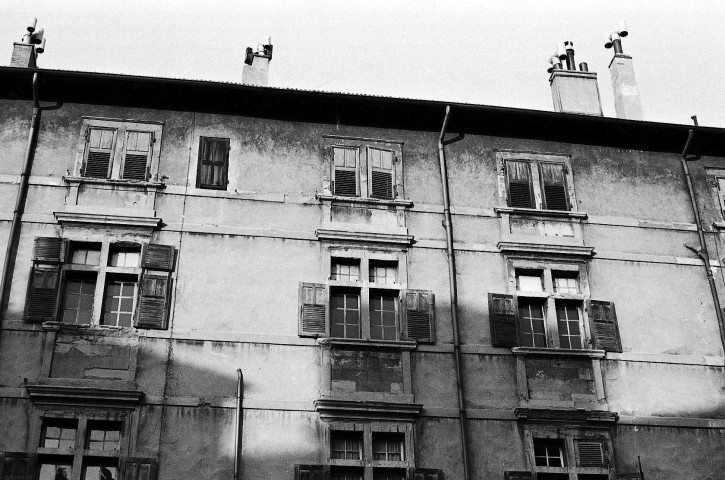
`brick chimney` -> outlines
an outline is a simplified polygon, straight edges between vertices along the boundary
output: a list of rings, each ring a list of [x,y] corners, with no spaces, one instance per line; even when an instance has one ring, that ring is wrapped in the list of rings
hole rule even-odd
[[[32,18],[27,27],[27,33],[23,37],[21,42],[15,42],[13,45],[13,51],[10,64],[11,67],[32,68],[37,68],[36,60],[37,55],[43,53],[45,46],[44,32],[42,28],[36,30],[37,18]]]
[[[245,65],[243,66],[242,79],[242,83],[248,85],[267,86],[268,82],[268,78],[269,64],[272,58],[272,52],[273,48],[270,37],[266,37],[262,43],[257,45],[256,51],[249,46],[246,51]]]
[[[637,120],[643,120],[643,115],[639,92],[636,82],[633,68],[632,57],[624,54],[622,48],[622,37],[626,37],[628,33],[625,22],[620,21],[618,28],[614,31],[608,34],[605,44],[605,48],[613,48],[614,54],[609,66],[614,94],[615,108],[616,114],[618,118]]]
[[[549,63],[550,82],[555,112],[572,113],[599,116],[603,116],[597,81],[597,73],[588,71],[588,64],[581,62],[577,71],[575,66],[573,42],[567,41],[560,45],[555,55],[550,58]],[[566,68],[563,68],[562,60],[566,63]]]

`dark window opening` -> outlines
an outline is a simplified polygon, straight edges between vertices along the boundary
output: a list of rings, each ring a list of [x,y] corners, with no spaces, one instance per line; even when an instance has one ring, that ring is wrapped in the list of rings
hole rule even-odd
[[[518,303],[520,330],[520,341],[522,346],[537,347],[547,347],[547,342],[545,320],[545,306],[542,300],[533,299],[519,298]]]
[[[65,282],[63,300],[63,315],[62,319],[63,323],[85,325],[91,324],[96,285],[96,274],[89,272],[68,272]]]
[[[359,291],[340,289],[334,289],[330,295],[330,333],[332,337],[345,338],[360,338],[361,325],[360,320],[360,296]]]
[[[228,174],[230,142],[229,138],[220,138],[200,137],[198,170],[197,177],[197,188],[226,190],[228,182]]]

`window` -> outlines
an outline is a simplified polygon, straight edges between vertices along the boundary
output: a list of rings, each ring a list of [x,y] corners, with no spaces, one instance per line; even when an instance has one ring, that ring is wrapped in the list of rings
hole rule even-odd
[[[430,291],[403,290],[398,277],[398,261],[385,258],[331,256],[330,273],[327,284],[300,283],[300,336],[329,336],[335,338],[387,341],[395,341],[405,339],[416,339],[420,341],[433,341],[433,297]]]
[[[347,430],[332,430],[330,434],[330,453],[328,462],[330,466],[331,478],[358,479],[366,478],[395,480],[406,478],[406,472],[411,464],[409,452],[406,442],[406,432],[377,431],[371,424],[358,424],[353,431]],[[397,430],[396,426],[391,429]]]
[[[197,188],[226,190],[228,182],[230,140],[226,138],[201,137],[199,145],[199,153],[197,177]]]
[[[609,480],[609,473],[611,443],[606,433],[598,433],[584,429],[571,428],[558,431],[544,427],[538,427],[532,431],[528,431],[526,435],[529,451],[529,461],[537,479],[562,480]],[[520,478],[532,478],[523,474]]]
[[[329,159],[330,172],[325,177],[324,190],[333,196],[383,200],[393,200],[403,197],[402,184],[402,143],[379,140],[348,138],[333,136],[326,136],[326,155]]]
[[[84,117],[81,133],[82,145],[79,149],[79,156],[76,163],[79,176],[87,178],[135,181],[149,181],[157,172],[160,149],[159,142],[163,126],[159,123],[149,122],[139,122],[89,117]]]
[[[570,165],[569,156],[521,153],[513,152],[497,152],[500,176],[500,194],[506,205],[515,208],[563,211],[575,210],[575,201],[573,197],[573,184]]]
[[[494,346],[516,346],[544,348],[581,349],[592,347],[609,351],[622,351],[614,308],[611,302],[589,300],[585,264],[561,264],[523,260],[509,261],[510,281],[515,287],[515,295],[489,294],[489,314],[492,342]]]
[[[60,310],[59,321],[68,324],[125,327],[165,328],[170,288],[170,278],[175,251],[174,247],[159,245],[142,245],[125,242],[69,242],[61,238],[40,237],[36,239],[34,265],[32,269],[26,307],[26,320],[31,321],[51,321],[56,319],[56,309]]]

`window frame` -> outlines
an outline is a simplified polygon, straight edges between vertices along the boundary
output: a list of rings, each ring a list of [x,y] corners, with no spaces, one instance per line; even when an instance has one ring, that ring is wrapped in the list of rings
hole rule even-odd
[[[325,459],[326,463],[333,473],[337,469],[352,470],[366,480],[372,480],[376,473],[382,474],[394,471],[400,474],[405,478],[406,472],[415,465],[414,450],[413,425],[405,423],[381,423],[375,422],[353,423],[341,421],[329,423],[325,443]],[[360,434],[362,438],[362,457],[358,460],[332,459],[332,438],[336,432],[351,434]],[[402,439],[402,452],[403,457],[400,461],[380,460],[374,460],[373,439],[378,435],[400,435]]]
[[[152,183],[158,181],[158,172],[163,126],[164,122],[99,117],[83,116],[77,148],[75,165],[73,171],[73,177],[81,178],[85,181],[101,182]],[[90,137],[91,129],[103,129],[115,132],[110,154],[108,175],[104,178],[98,177],[86,177],[84,172],[89,151],[88,144]],[[123,178],[124,167],[127,153],[128,133],[147,133],[151,136],[146,167],[146,178],[142,180]]]
[[[533,348],[546,348],[568,350],[587,350],[592,349],[592,342],[588,316],[586,307],[589,296],[588,278],[585,263],[570,263],[525,259],[508,259],[509,291],[514,297],[516,321],[520,323],[519,306],[519,298],[544,303],[544,329],[546,336],[546,346]],[[562,348],[557,313],[557,305],[576,303],[579,315],[579,326],[581,342],[581,349]],[[542,282],[542,291],[525,291],[519,290],[519,272],[541,272]],[[575,274],[579,292],[575,294],[557,292],[554,287],[554,279],[558,272],[563,277],[572,278]],[[523,345],[521,333],[519,333],[519,347],[533,347],[533,345]],[[516,327],[521,331],[520,325]]]
[[[570,480],[578,480],[581,475],[610,475],[614,470],[613,452],[610,434],[604,428],[589,428],[577,425],[567,425],[563,427],[559,425],[526,425],[524,433],[524,443],[529,470],[538,473],[546,473],[566,475]],[[563,445],[564,466],[560,467],[537,466],[534,449],[536,440],[562,441]],[[599,443],[602,448],[603,466],[593,467],[580,466],[580,461],[577,444],[578,441]]]
[[[512,209],[518,212],[533,212],[537,211],[556,212],[578,212],[574,186],[574,180],[571,165],[571,156],[567,154],[543,153],[524,152],[504,150],[496,150],[498,182],[499,206]],[[508,161],[519,161],[529,163],[530,177],[530,187],[533,206],[529,208],[510,206],[510,197],[507,166]],[[543,177],[541,164],[562,164],[564,171],[564,188],[569,209],[565,210],[553,210],[546,208]]]
[[[339,200],[352,200],[376,202],[394,202],[405,198],[403,183],[403,142],[391,140],[331,135],[323,135],[322,154],[325,166],[323,178],[323,194]],[[355,196],[341,195],[335,193],[335,173],[334,148],[356,149],[356,181],[357,191]],[[373,171],[384,170],[384,169],[372,167],[372,157],[371,149],[392,153],[391,178],[391,194],[390,198],[375,196],[373,190]]]

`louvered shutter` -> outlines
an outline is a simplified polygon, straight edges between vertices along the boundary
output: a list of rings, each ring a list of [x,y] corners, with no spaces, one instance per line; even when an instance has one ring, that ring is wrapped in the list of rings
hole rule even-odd
[[[127,457],[121,459],[121,469],[120,480],[155,480],[157,476],[157,460],[150,458]]]
[[[529,162],[521,161],[506,161],[506,173],[508,182],[509,206],[521,208],[534,208],[532,189],[531,172],[531,166]]]
[[[36,262],[49,263],[61,263],[65,261],[66,247],[67,243],[65,239],[54,237],[35,237],[34,254],[34,259]]]
[[[155,270],[171,271],[174,269],[175,251],[174,246],[154,244],[148,244],[143,247],[141,266],[143,268]]]
[[[392,151],[368,147],[368,161],[370,165],[370,174],[371,190],[370,194],[372,198],[385,199],[394,199],[394,156]]]
[[[28,290],[26,301],[25,318],[28,322],[37,322],[54,321],[56,316],[61,271],[59,265],[37,264],[31,268]]]
[[[299,283],[299,336],[318,337],[326,336],[327,328],[327,302],[328,300],[327,285],[323,284],[309,283]]]
[[[333,193],[340,196],[355,197],[359,196],[358,189],[358,148],[353,148],[333,147],[333,171],[334,175],[333,184]]]
[[[141,277],[135,322],[136,328],[162,329],[166,330],[169,310],[171,286],[171,274],[166,272],[157,272],[144,270]]]
[[[142,132],[130,131],[126,133],[125,153],[123,162],[122,179],[144,181],[148,179],[148,167],[152,145],[153,137],[150,132]]]
[[[578,463],[579,467],[606,467],[602,442],[581,440],[577,440],[576,443]]]
[[[88,128],[87,135],[84,167],[81,176],[95,178],[109,178],[111,170],[114,140],[116,133],[116,129],[98,128]]]
[[[594,346],[597,349],[613,352],[622,352],[621,342],[616,315],[615,307],[613,302],[603,301],[589,300],[589,317]]]
[[[404,315],[404,337],[408,339],[424,343],[435,343],[434,298],[432,291],[422,290],[404,290],[402,293],[402,299]]]
[[[504,480],[533,480],[533,472],[527,471],[504,471]]]
[[[545,209],[567,211],[569,210],[569,205],[565,180],[565,168],[563,164],[545,163],[540,164],[543,188],[544,206]]]
[[[229,139],[223,138],[212,138],[202,137],[200,140],[200,148],[197,187],[202,188],[208,188],[226,190],[228,182],[228,163],[230,144]]]
[[[489,293],[488,295],[491,341],[493,346],[502,347],[513,347],[518,346],[518,328],[516,314],[515,300],[513,295]]]
[[[32,480],[34,477],[34,472],[37,455],[33,453],[21,452],[0,452],[0,480]]]
[[[329,477],[329,468],[324,465],[295,465],[295,480],[327,480]]]
[[[421,468],[410,468],[409,471],[409,480],[443,480],[444,476],[442,470],[437,469]]]

